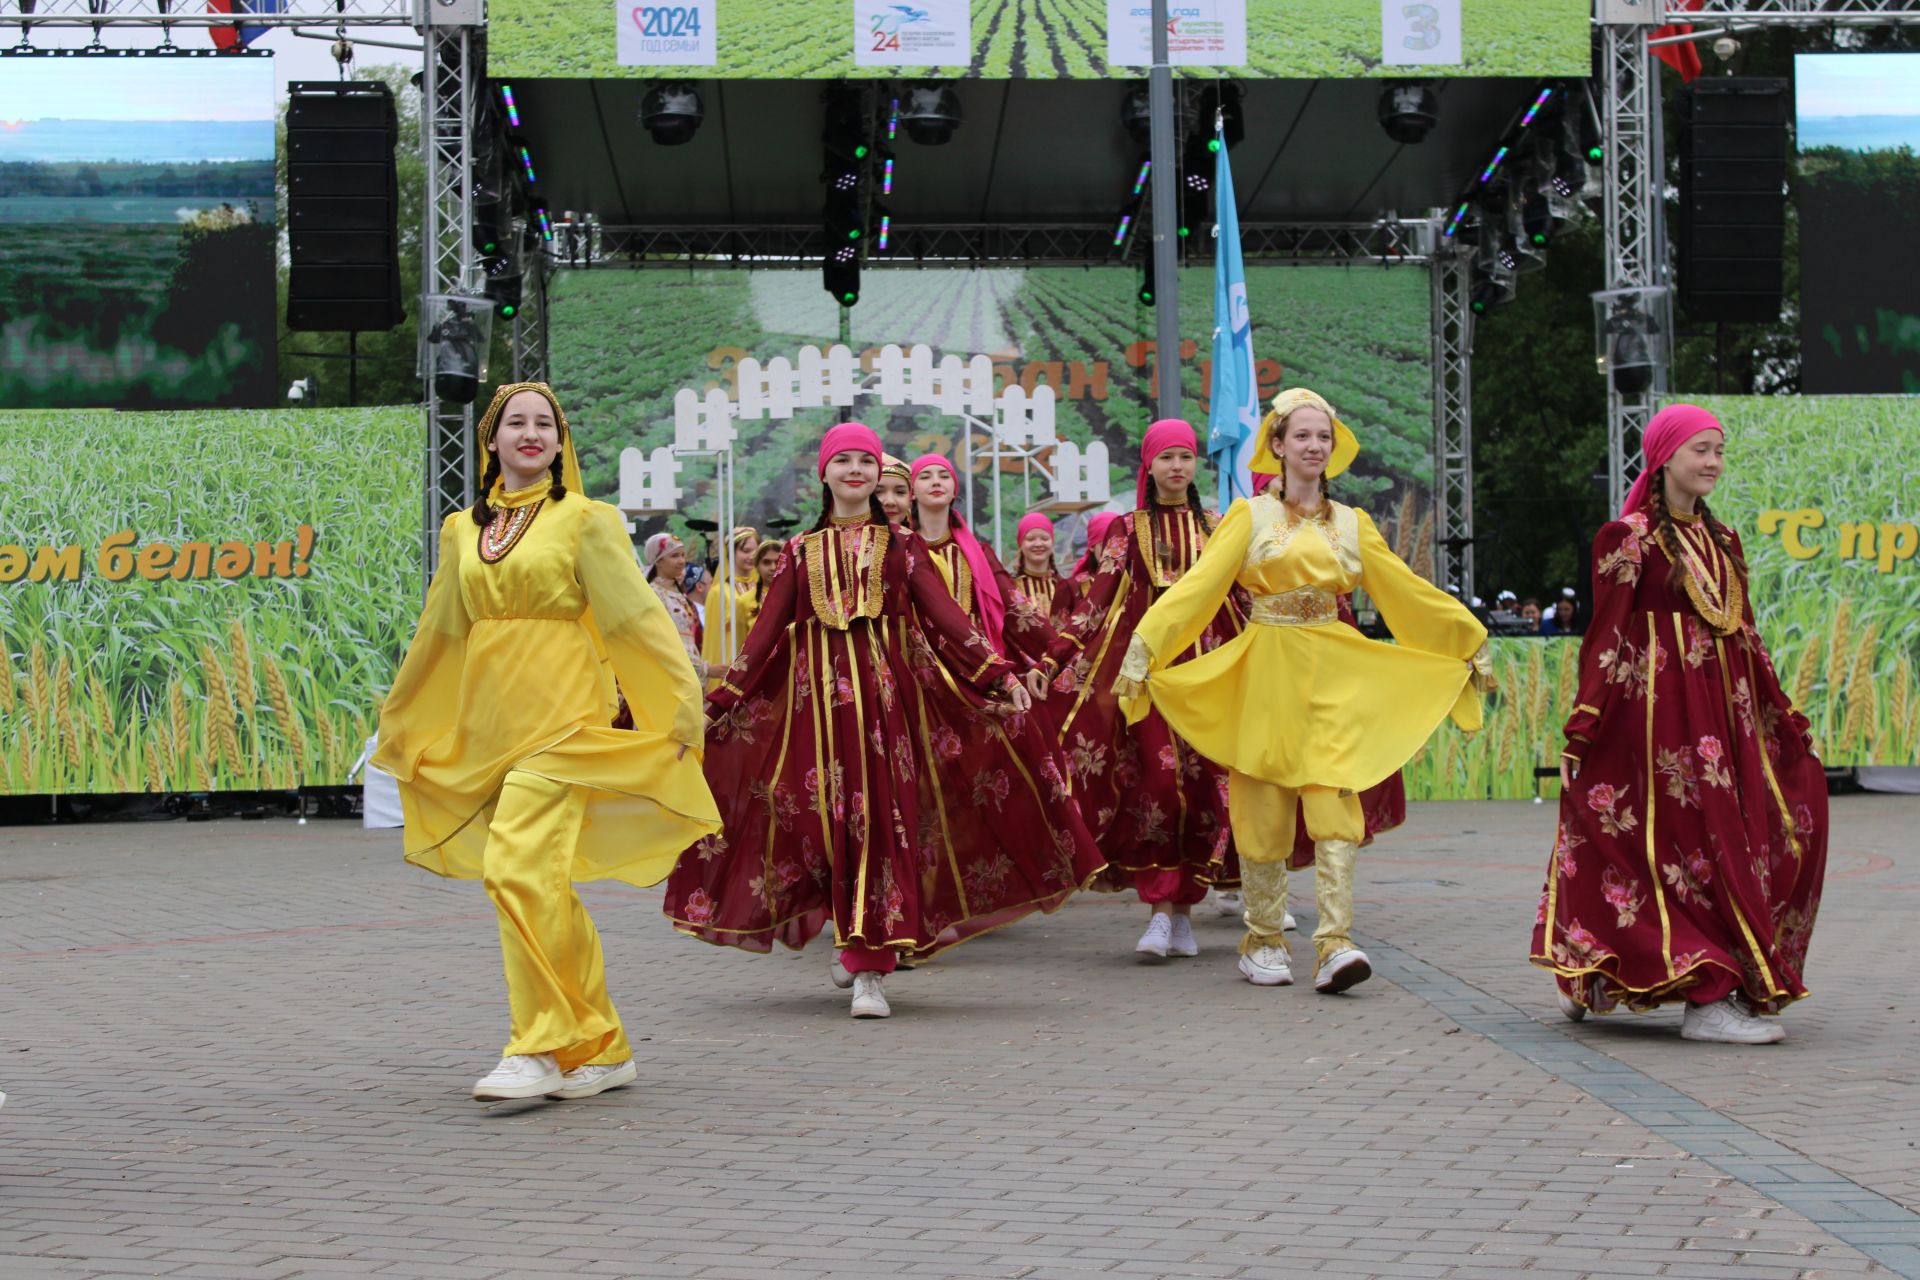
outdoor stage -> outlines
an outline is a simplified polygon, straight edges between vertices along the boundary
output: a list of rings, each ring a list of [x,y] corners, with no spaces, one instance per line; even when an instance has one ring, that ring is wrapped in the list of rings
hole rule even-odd
[[[1677,1013],[1565,1024],[1525,955],[1554,810],[1524,803],[1415,805],[1409,826],[1362,855],[1357,916],[1380,977],[1344,998],[1250,987],[1233,976],[1235,927],[1203,918],[1200,959],[1144,967],[1131,954],[1140,908],[1094,895],[964,947],[891,983],[892,1020],[855,1024],[825,978],[825,950],[752,959],[676,937],[658,916],[658,893],[603,885],[585,891],[607,943],[610,981],[637,1042],[641,1084],[582,1103],[478,1105],[464,1093],[498,1053],[504,1010],[492,913],[477,885],[436,880],[399,862],[397,833],[324,822],[58,826],[0,830],[0,979],[9,995],[0,1116],[0,1271],[29,1275],[742,1276],[1479,1276],[1495,1274],[1776,1278],[1920,1274],[1920,1104],[1910,925],[1920,900],[1920,798],[1836,796],[1831,865],[1809,973],[1817,998],[1787,1012],[1787,1042],[1754,1050],[1680,1042]]]

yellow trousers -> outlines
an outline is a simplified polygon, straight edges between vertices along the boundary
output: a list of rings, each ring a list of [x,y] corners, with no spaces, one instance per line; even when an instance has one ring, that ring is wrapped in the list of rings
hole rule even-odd
[[[611,1064],[626,1061],[633,1053],[605,986],[603,954],[597,932],[571,882],[573,859],[586,807],[585,794],[577,788],[515,769],[506,776],[489,829],[483,857],[483,885],[496,908],[511,1015],[511,1038],[502,1055],[554,1054],[562,1071],[585,1064]]]
[[[1242,865],[1244,916],[1247,932],[1240,946],[1243,954],[1265,945],[1287,950],[1283,932],[1288,892],[1287,862],[1296,841],[1296,815],[1304,816],[1308,834],[1315,842],[1315,888],[1319,922],[1313,937],[1316,953],[1315,972],[1331,953],[1352,945],[1354,866],[1360,841],[1365,838],[1364,815],[1357,795],[1324,787],[1284,788],[1233,770],[1229,778],[1229,807],[1235,843]]]

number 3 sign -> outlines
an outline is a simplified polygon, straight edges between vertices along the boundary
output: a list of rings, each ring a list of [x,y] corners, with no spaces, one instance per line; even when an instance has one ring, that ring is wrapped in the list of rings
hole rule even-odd
[[[1382,60],[1385,65],[1458,65],[1462,61],[1460,0],[1382,0]]]
[[[715,65],[717,58],[715,35],[715,0],[667,0],[661,4],[648,0],[615,0],[614,9],[617,26],[617,62],[624,66],[677,65]]]

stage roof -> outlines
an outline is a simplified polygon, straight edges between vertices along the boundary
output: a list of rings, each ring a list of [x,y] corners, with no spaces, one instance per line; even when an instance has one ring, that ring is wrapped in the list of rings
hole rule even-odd
[[[515,80],[512,86],[547,205],[554,211],[592,212],[606,225],[680,226],[809,224],[820,216],[822,85],[819,81],[699,81],[706,119],[690,143],[676,147],[657,146],[638,121],[643,82],[610,80]],[[1540,87],[1531,79],[1436,80],[1440,123],[1420,145],[1396,145],[1378,124],[1377,105],[1384,86],[1380,80],[1245,81],[1245,140],[1234,152],[1234,174],[1242,221],[1276,223],[1369,221],[1391,211],[1408,217],[1451,202],[1489,158],[1505,130]],[[1133,141],[1120,122],[1120,104],[1130,81],[957,81],[965,120],[948,144],[931,148],[898,138],[895,192],[888,200],[896,224],[1100,222],[1124,209],[1144,146]]]

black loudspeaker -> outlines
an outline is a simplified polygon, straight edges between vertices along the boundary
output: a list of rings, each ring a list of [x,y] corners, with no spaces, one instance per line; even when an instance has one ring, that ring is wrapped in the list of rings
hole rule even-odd
[[[1766,322],[1778,320],[1782,302],[1784,225],[1790,98],[1788,81],[1775,78],[1700,78],[1682,91],[1677,262],[1679,299],[1689,319],[1700,321]]]
[[[390,87],[378,81],[292,82],[287,120],[290,273],[287,310],[288,328],[298,331],[388,331],[404,320],[397,236],[398,198],[394,151],[397,139],[397,118]]]

